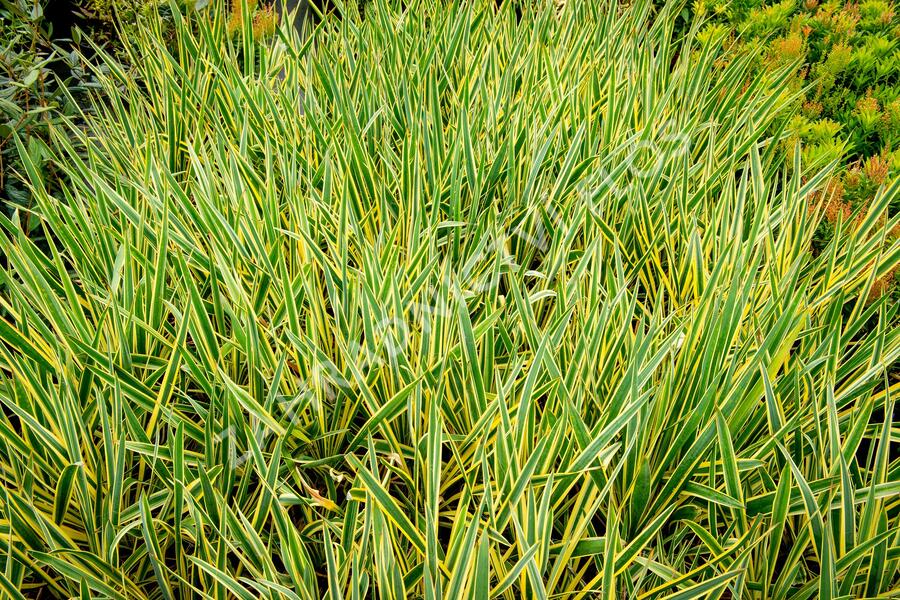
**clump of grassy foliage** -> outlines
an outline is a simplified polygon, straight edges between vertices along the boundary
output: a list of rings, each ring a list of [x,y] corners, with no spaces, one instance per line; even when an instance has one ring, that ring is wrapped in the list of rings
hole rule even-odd
[[[452,7],[424,0],[413,9],[380,0],[359,13],[321,21],[309,40],[258,44],[249,18],[233,36],[225,18],[174,13],[174,45],[156,18],[142,21],[125,47],[131,70],[108,58],[90,135],[75,127],[55,130],[54,160],[69,182],[60,194],[46,191],[40,170],[23,155],[49,248],[39,248],[13,219],[0,219],[0,442],[2,587],[10,597],[211,598],[709,597],[826,598],[896,594],[900,556],[900,463],[891,451],[900,339],[896,306],[876,290],[900,262],[900,241],[890,236],[900,220],[887,214],[900,183],[884,181],[869,204],[845,214],[833,208],[832,166],[808,168],[795,148],[789,169],[783,165],[783,83],[794,74],[792,65],[748,76],[752,56],[721,64],[712,44],[695,54],[697,28],[673,35],[675,5],[653,18],[646,0],[624,7],[548,3],[520,15],[491,1]],[[837,223],[818,253],[810,252],[820,221]]]

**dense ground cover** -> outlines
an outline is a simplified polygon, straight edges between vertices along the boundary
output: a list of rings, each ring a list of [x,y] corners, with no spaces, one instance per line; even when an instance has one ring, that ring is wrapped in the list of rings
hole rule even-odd
[[[676,31],[676,5],[654,15],[649,1],[618,8],[570,2],[521,12],[489,2],[459,8],[423,1],[414,11],[375,1],[365,14],[323,19],[311,39],[260,43],[247,7],[240,18],[175,12],[164,22],[149,14],[123,42],[127,68],[109,56],[96,76],[102,93],[88,127],[51,128],[49,161],[66,175],[62,190],[51,189],[21,142],[41,243],[23,227],[24,211],[0,220],[0,478],[0,542],[4,593],[14,597],[402,598],[407,597],[884,597],[899,591],[900,476],[894,423],[900,332],[886,282],[900,261],[895,214],[900,182],[888,179],[849,212],[834,209],[836,164],[810,159],[790,138],[792,64],[757,70],[754,54],[733,55],[693,29]]]

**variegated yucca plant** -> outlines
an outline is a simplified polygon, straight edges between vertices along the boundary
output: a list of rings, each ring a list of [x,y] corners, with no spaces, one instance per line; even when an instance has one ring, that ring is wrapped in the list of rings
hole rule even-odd
[[[793,66],[748,77],[751,56],[716,65],[723,44],[695,43],[700,26],[675,34],[679,5],[537,2],[519,15],[511,3],[379,0],[320,19],[303,39],[284,29],[268,42],[254,38],[250,17],[230,33],[224,11],[189,12],[174,5],[141,20],[125,43],[128,68],[107,56],[98,72],[101,90],[85,125],[56,128],[50,148],[67,181],[60,194],[47,192],[38,169],[22,154],[34,209],[0,220],[0,580],[5,598],[438,598],[886,598],[900,592],[900,465],[894,405],[900,392],[898,306],[874,290],[900,264],[896,181],[883,183],[872,202],[848,215],[830,211],[834,236],[812,253],[814,233],[828,210],[835,165],[784,163],[784,83]]]

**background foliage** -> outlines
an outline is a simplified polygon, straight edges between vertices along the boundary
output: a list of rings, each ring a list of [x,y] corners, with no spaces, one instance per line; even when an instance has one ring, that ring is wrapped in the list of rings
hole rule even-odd
[[[796,66],[793,75],[786,83],[785,98],[791,97],[794,111],[789,124],[790,137],[784,141],[786,155],[790,156],[795,142],[801,141],[806,162],[843,159],[849,168],[832,182],[835,197],[833,211],[847,213],[872,201],[879,186],[900,174],[900,16],[892,0],[864,0],[860,2],[805,0],[716,2],[707,0],[696,0],[684,16],[688,20],[700,18],[706,23],[700,37],[710,43],[723,43],[737,55],[754,54],[756,69],[767,70],[788,64]],[[832,227],[825,226],[820,234],[830,236]],[[892,214],[900,210],[896,200],[891,207]]]
[[[28,150],[37,164],[43,164],[43,147],[39,140],[45,135],[49,125],[68,104],[63,90],[54,79],[50,65],[53,61],[48,34],[43,27],[43,6],[5,0],[0,5],[0,89],[0,173],[0,199],[13,200],[27,203],[27,193],[14,173],[19,165],[18,156],[13,139],[14,132],[27,139]]]
[[[45,182],[52,187],[60,174],[49,160],[51,154],[46,145],[51,128],[67,119],[78,118],[85,111],[90,112],[89,96],[97,87],[91,69],[103,69],[103,65],[90,65],[93,43],[115,48],[119,39],[113,34],[113,12],[100,12],[94,7],[73,2],[48,3],[35,0],[0,0],[0,210],[9,215],[16,206],[32,207],[31,193],[22,182],[23,169],[14,138],[20,137],[31,160],[45,172]],[[82,27],[91,35],[92,43],[84,36]]]

